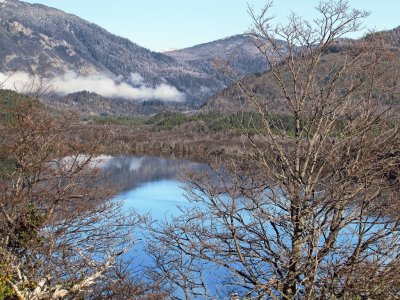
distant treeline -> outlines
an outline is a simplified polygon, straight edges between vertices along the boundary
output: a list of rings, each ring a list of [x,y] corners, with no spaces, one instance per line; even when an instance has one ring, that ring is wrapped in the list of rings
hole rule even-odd
[[[193,132],[208,132],[212,133],[227,130],[232,130],[239,133],[250,134],[255,134],[266,129],[263,125],[264,121],[262,115],[256,112],[242,112],[227,114],[219,112],[195,113],[167,112],[163,112],[151,117],[123,116],[104,115],[84,119],[98,124],[130,126],[146,125],[151,126],[153,131],[161,131],[179,129],[191,130]],[[268,121],[273,129],[277,131],[282,130],[287,133],[294,131],[294,120],[288,116],[284,115],[271,115]]]

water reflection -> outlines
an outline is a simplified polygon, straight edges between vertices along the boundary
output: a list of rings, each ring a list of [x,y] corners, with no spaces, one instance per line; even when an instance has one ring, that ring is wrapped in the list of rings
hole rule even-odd
[[[198,171],[203,171],[207,169],[206,165],[185,160],[166,159],[159,157],[148,157],[122,156],[109,158],[102,163],[102,169],[108,174],[108,178],[120,188],[120,193],[116,198],[123,201],[126,210],[133,209],[139,213],[150,213],[154,219],[162,219],[166,216],[179,213],[178,206],[189,205],[185,197],[182,180],[189,172]]]
[[[159,157],[146,157],[124,156],[110,158],[103,164],[102,168],[109,174],[109,178],[120,187],[122,191],[126,191],[131,190],[145,184],[153,182],[161,182],[166,180],[171,181],[177,181],[184,178],[187,173],[199,170],[204,170],[206,165],[185,160],[166,159]]]

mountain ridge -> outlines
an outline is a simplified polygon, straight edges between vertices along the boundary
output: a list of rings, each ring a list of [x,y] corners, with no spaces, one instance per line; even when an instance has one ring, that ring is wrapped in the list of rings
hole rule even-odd
[[[82,76],[102,74],[112,77],[121,77],[128,82],[132,73],[139,73],[147,85],[152,86],[163,83],[169,84],[187,96],[187,103],[195,107],[199,105],[208,97],[225,86],[222,82],[217,80],[212,76],[183,63],[178,62],[173,58],[163,54],[150,51],[125,38],[114,35],[97,25],[89,22],[71,14],[39,4],[31,4],[22,1],[10,0],[1,3],[0,18],[0,37],[4,43],[0,50],[0,72],[22,71],[31,74],[39,74],[45,76],[54,76],[70,71]]]
[[[147,98],[140,98],[140,91],[134,90],[139,96],[133,100],[151,100],[161,93],[153,92],[161,85],[176,93],[159,100],[168,101],[175,97],[176,101],[191,108],[199,108],[209,98],[231,83],[215,66],[216,61],[228,61],[240,76],[262,72],[266,69],[262,58],[246,34],[240,34],[178,50],[159,53],[142,47],[126,38],[115,35],[95,24],[72,14],[40,4],[31,4],[17,0],[7,0],[0,4],[0,37],[3,43],[0,49],[0,73],[25,72],[29,75],[35,74],[44,77],[62,76],[58,81],[66,80],[64,74],[69,73],[76,79],[70,86],[74,86],[80,77],[103,76],[107,80],[113,80],[118,87],[122,83],[126,83],[134,88],[148,90]],[[141,78],[140,83],[131,81],[132,77]],[[77,90],[63,92],[64,95],[81,91]],[[190,51],[190,59],[185,58]],[[83,86],[81,90],[90,90]],[[109,93],[104,97],[111,97]]]
[[[279,83],[275,82],[274,75],[268,69],[264,72],[245,76],[239,82],[244,86],[264,104],[268,103],[273,112],[279,114],[284,114],[288,111],[282,103],[285,103],[285,96],[279,87]],[[245,96],[238,84],[232,84],[208,98],[201,108],[202,111],[214,111],[229,113],[240,111],[254,111],[255,108],[247,101]],[[371,37],[371,33],[359,39],[353,39],[345,38],[334,41],[330,46],[326,48],[322,56],[318,67],[322,69],[324,67],[332,71],[338,65],[361,46]],[[373,33],[379,42],[382,57],[388,56],[397,60],[391,60],[391,64],[400,62],[400,26],[393,29]],[[381,94],[379,99],[383,106],[389,107],[391,105],[400,107],[400,100],[396,97]],[[400,95],[398,91],[393,95]],[[384,63],[383,59],[380,63]]]
[[[216,69],[215,65],[218,61],[222,61],[230,66],[234,71],[238,73],[239,77],[256,73],[260,73],[266,71],[266,59],[260,52],[255,45],[250,34],[244,33],[226,37],[213,41],[207,42],[181,49],[163,52],[163,53],[172,57],[180,62],[187,63],[192,66],[198,67],[204,70],[211,69]]]

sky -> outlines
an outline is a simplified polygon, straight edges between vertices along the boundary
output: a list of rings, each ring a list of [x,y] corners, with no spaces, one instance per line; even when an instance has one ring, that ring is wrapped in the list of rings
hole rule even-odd
[[[195,45],[246,32],[251,26],[252,21],[247,12],[248,4],[258,10],[262,8],[267,0],[112,0],[24,0],[30,3],[39,3],[71,13],[96,24],[115,34],[125,37],[138,44],[154,51],[166,50],[171,48],[178,49]],[[364,23],[367,28],[378,30],[391,29],[400,25],[399,13],[400,9],[400,0],[349,0],[351,7],[369,11],[371,14]],[[275,17],[275,22],[284,23],[287,17],[292,11],[306,18],[311,19],[316,17],[315,8],[319,0],[275,0],[272,13]]]

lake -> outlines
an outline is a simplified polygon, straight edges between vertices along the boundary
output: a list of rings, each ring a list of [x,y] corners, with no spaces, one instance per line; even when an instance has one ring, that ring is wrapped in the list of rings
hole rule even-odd
[[[176,215],[180,213],[178,206],[192,206],[197,204],[191,203],[186,199],[182,180],[188,172],[208,170],[207,165],[184,160],[177,160],[154,157],[125,157],[107,157],[103,163],[103,169],[109,173],[111,180],[120,186],[122,192],[117,196],[124,204],[126,211],[132,208],[141,213],[150,213],[155,220],[170,219],[172,215]],[[215,268],[212,272],[213,264],[206,268],[202,278],[204,279],[211,292],[218,291],[226,295],[231,292],[226,286],[226,294],[223,288],[229,274],[226,270]],[[335,247],[339,249],[353,249],[357,244],[357,233],[361,228],[356,217],[352,222],[348,223],[338,234]],[[364,224],[377,223],[368,229],[368,236],[381,235],[380,230],[386,232],[389,238],[393,236],[394,240],[398,240],[398,233],[390,229],[397,224],[388,224],[383,218],[381,223],[377,222],[376,217],[371,216],[371,222],[367,216]],[[142,266],[147,264],[151,265],[151,261],[139,244],[135,251],[129,254],[135,256]],[[276,240],[276,229],[265,226],[265,230],[272,240]],[[333,251],[331,256],[324,258],[330,264],[332,259],[336,259],[337,253]],[[285,200],[279,190],[274,192],[280,199]],[[271,210],[280,213],[279,208],[271,204]],[[242,293],[245,288],[235,287],[235,292]],[[260,266],[268,267],[268,262],[261,261]],[[282,242],[286,244],[290,247],[290,238]],[[242,218],[246,221],[249,216],[243,213]],[[387,256],[387,262],[397,256],[393,256]],[[271,190],[264,190],[266,197]],[[321,236],[321,242],[325,241],[325,236]],[[149,238],[142,236],[142,241]],[[279,232],[284,235],[284,230]]]
[[[180,214],[179,207],[194,205],[185,198],[184,181],[185,177],[188,172],[200,171],[206,171],[210,169],[208,165],[186,160],[168,159],[156,157],[119,156],[121,157],[105,157],[96,159],[101,168],[106,171],[111,181],[119,186],[121,192],[117,195],[116,199],[124,202],[124,209],[128,211],[132,209],[141,214],[150,214],[154,220],[170,219],[172,215],[176,216]],[[134,250],[127,253],[127,257],[134,257],[136,262],[141,262],[134,266],[135,272],[142,267],[151,266],[152,262],[148,255],[143,251],[143,245],[139,241],[136,245]],[[207,272],[204,275],[211,290],[216,290],[221,283],[219,282],[224,272],[217,268],[213,271]],[[142,241],[146,241],[146,233],[142,230],[135,235]],[[179,290],[175,293],[181,294]],[[192,299],[202,299],[195,297]]]
[[[139,213],[151,213],[155,219],[163,218],[166,215],[178,213],[177,205],[181,205],[188,204],[188,200],[184,197],[183,180],[188,172],[199,171],[205,170],[207,166],[202,164],[185,160],[166,159],[159,157],[150,157],[122,156],[120,157],[106,157],[102,163],[102,167],[107,173],[112,182],[119,186],[120,192],[117,198],[122,200],[126,209],[134,209]]]

